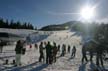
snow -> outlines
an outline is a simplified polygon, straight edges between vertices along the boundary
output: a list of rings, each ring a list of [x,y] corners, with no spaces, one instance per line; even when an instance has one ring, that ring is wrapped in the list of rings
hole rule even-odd
[[[57,58],[57,62],[50,65],[46,64],[44,63],[46,62],[38,62],[39,54],[39,50],[34,47],[34,45],[33,43],[32,45],[33,47],[31,48],[29,48],[29,45],[27,45],[25,46],[26,50],[26,54],[24,55],[22,55],[21,59],[22,65],[19,67],[14,67],[11,63],[13,62],[11,61],[15,59],[15,54],[14,50],[15,48],[15,44],[11,45],[5,46],[4,47],[3,53],[0,53],[0,71],[94,71],[91,69],[95,69],[96,68],[95,61],[95,56],[94,59],[94,63],[90,63],[90,62],[82,64],[81,61],[82,54],[81,53],[82,45],[80,45],[80,44],[82,40],[82,36],[78,34],[77,36],[76,32],[71,32],[68,30],[64,30],[66,31],[58,31],[48,32],[38,31],[39,32],[38,34],[39,36],[34,40],[37,40],[37,38],[40,37],[40,35],[43,35],[43,36],[41,36],[41,38],[39,38],[39,41],[36,41],[39,45],[40,42],[43,41],[47,41],[56,42],[58,46],[59,43],[62,47],[62,44],[66,44],[66,46],[71,45],[71,50],[75,44],[77,50],[76,55],[77,56],[73,59],[69,57],[71,57],[71,51],[69,54],[68,51],[64,57],[59,57],[61,53],[62,52],[58,52]],[[28,35],[28,34],[36,32],[37,31],[30,30],[22,30],[20,31],[11,29],[11,30],[8,31],[11,32],[15,34],[21,34],[26,35],[24,34]],[[4,63],[7,58],[9,60],[9,64],[7,65],[3,65],[3,63]],[[105,68],[108,69],[108,65],[106,61],[105,64]],[[44,36],[44,34],[48,36],[43,38],[42,37]],[[7,31],[6,29],[2,29],[2,31]],[[37,36],[37,32],[36,34],[33,34]],[[0,30],[1,32],[1,28]],[[31,39],[33,40],[35,39]]]
[[[0,28],[0,32],[6,32],[16,34],[22,35],[25,34],[29,34],[37,31],[34,30],[30,30],[22,29],[12,29]]]

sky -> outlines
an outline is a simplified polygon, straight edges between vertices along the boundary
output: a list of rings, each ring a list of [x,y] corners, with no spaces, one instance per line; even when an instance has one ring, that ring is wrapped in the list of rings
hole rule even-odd
[[[91,6],[95,6],[96,4],[96,12],[95,16],[94,21],[103,21],[107,22],[108,20],[108,0],[0,0],[0,16],[1,18],[11,20],[25,22],[29,22],[31,23],[38,28],[48,25],[53,24],[59,24],[64,23],[70,21],[75,21],[79,20],[80,16],[80,15],[74,13],[79,13],[82,7],[86,5],[86,4],[90,4]]]

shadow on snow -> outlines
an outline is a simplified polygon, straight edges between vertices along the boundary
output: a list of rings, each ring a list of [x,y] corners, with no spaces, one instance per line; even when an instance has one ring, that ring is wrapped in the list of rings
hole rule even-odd
[[[31,70],[29,71],[40,71],[45,68],[48,67],[48,64],[43,64],[39,66],[35,68],[34,68]]]

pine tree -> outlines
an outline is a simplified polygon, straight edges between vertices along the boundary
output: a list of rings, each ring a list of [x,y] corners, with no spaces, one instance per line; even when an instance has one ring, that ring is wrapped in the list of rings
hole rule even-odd
[[[5,23],[5,27],[3,28],[9,28],[9,25],[8,18]]]
[[[3,27],[4,22],[2,18],[0,20],[0,28],[4,28]]]
[[[12,19],[10,23],[10,28],[14,29],[14,23]]]
[[[15,26],[16,29],[22,29],[22,25],[21,25],[20,21],[17,21],[16,25]]]

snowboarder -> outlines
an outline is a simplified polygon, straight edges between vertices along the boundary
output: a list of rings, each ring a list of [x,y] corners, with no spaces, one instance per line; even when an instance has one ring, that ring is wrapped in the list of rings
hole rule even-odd
[[[43,42],[41,42],[39,46],[39,54],[40,52],[39,62],[43,61],[42,60],[42,58],[44,63],[44,56],[43,49],[44,51]]]
[[[15,47],[16,57],[16,61],[15,59],[16,63],[16,66],[20,66],[21,64],[21,57],[23,46],[21,42],[21,40],[19,40],[18,42],[17,40],[16,49]]]
[[[71,57],[75,58],[76,52],[76,48],[77,47],[73,46]]]
[[[46,48],[46,63],[48,64],[52,64],[52,46],[48,40],[48,43],[45,48]]]

